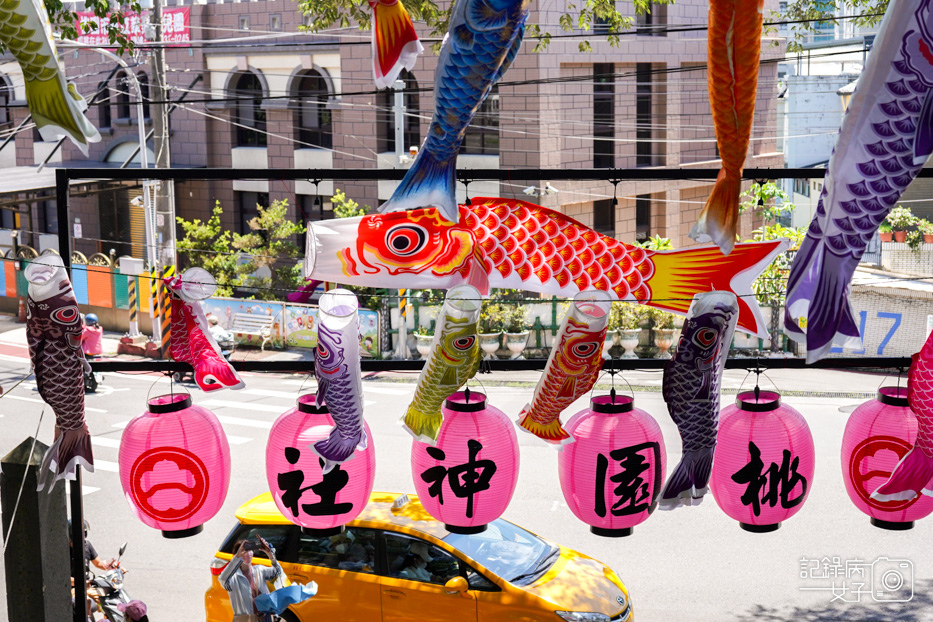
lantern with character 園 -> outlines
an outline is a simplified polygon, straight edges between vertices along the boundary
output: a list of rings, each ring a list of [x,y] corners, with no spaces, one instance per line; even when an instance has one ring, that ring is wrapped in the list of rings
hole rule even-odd
[[[845,486],[850,499],[859,510],[871,517],[871,524],[882,529],[903,530],[912,528],[915,521],[924,518],[933,512],[933,497],[919,494],[912,499],[883,501],[871,498],[871,493],[888,480],[896,465],[906,456],[917,440],[918,425],[916,416],[909,407],[906,388],[889,386],[879,389],[877,397],[862,404],[850,415],[842,438],[841,461]]]
[[[710,487],[717,504],[746,531],[761,533],[777,530],[781,523],[796,514],[802,507],[811,488],[815,465],[815,453],[812,435],[804,417],[796,410],[781,403],[780,394],[772,391],[761,391],[757,390],[738,394],[735,405],[727,406],[721,414]]]
[[[372,433],[364,421],[364,431],[368,442],[365,449],[356,448],[349,459],[324,472],[325,461],[313,451],[314,444],[328,438],[335,422],[326,407],[318,407],[313,393],[299,397],[297,405],[279,417],[272,426],[266,448],[266,472],[268,485],[275,503],[281,513],[290,521],[302,527],[306,533],[317,535],[332,535],[341,531],[343,525],[357,517],[367,504],[373,488],[375,472],[375,453]]]
[[[216,416],[205,408],[192,404],[188,394],[171,394],[148,399],[148,410],[130,421],[123,433],[119,450],[119,467],[121,483],[127,500],[139,520],[149,526],[161,530],[165,538],[181,538],[201,533],[204,523],[219,511],[226,497],[230,479],[230,452],[227,438]]]
[[[509,504],[517,483],[519,463],[519,448],[513,424],[502,411],[488,404],[485,395],[467,390],[451,394],[442,409],[443,419],[435,445],[415,440],[412,445],[411,464],[415,488],[422,505],[431,516],[445,523],[446,529],[453,533],[472,534],[484,531],[488,523],[501,516]]]
[[[665,482],[666,452],[660,426],[650,414],[635,407],[633,398],[613,394],[593,398],[589,407],[571,417],[564,429],[576,440],[562,448],[558,457],[559,477],[564,498],[573,513],[582,521],[590,525],[593,534],[609,537],[629,536],[635,526],[645,521],[653,510]]]

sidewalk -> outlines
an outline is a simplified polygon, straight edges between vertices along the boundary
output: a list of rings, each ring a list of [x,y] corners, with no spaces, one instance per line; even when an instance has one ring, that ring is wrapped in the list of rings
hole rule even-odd
[[[898,384],[896,374],[891,376],[822,369],[792,370],[771,370],[762,375],[760,381],[763,388],[776,388],[783,394],[789,396],[872,398],[881,385]],[[0,314],[0,355],[28,358],[25,325],[16,322],[14,316]],[[261,350],[252,346],[234,350],[232,361],[286,361],[313,360],[313,349]],[[634,392],[660,392],[663,378],[661,370],[624,372],[616,377],[615,386],[619,392],[628,392],[629,384]],[[512,386],[518,388],[535,387],[542,373],[538,371],[498,371],[477,375],[477,382],[492,386]],[[744,370],[727,370],[724,375],[723,394],[734,394],[740,390],[749,390],[754,387],[755,377]],[[364,381],[416,383],[419,373],[415,371],[364,372]],[[105,331],[102,341],[104,357],[127,361],[140,360],[137,356],[115,354],[122,334]],[[612,384],[610,374],[603,374],[597,384],[598,390],[608,390]],[[754,359],[749,359],[749,367],[754,366]],[[906,376],[900,381],[906,385]]]

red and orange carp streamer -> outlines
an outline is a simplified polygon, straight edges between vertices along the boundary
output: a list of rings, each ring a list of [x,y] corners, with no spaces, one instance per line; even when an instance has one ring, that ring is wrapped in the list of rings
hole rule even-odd
[[[368,0],[373,12],[372,29],[373,67],[375,84],[380,89],[392,86],[403,68],[409,70],[413,68],[418,56],[423,52],[423,47],[418,38],[410,16],[399,0]]]
[[[690,237],[701,243],[712,241],[728,256],[735,244],[743,168],[748,149],[756,102],[763,19],[763,0],[748,1],[736,0],[710,0],[708,35],[708,86],[713,119],[722,166],[714,187],[698,221],[691,230]]]

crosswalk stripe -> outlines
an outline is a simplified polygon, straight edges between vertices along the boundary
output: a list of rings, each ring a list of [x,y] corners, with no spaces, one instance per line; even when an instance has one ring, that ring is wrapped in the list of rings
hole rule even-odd
[[[209,399],[199,404],[205,407],[228,408],[244,411],[256,411],[276,413],[281,414],[288,407],[277,406],[252,402],[243,402],[213,399]]]
[[[246,394],[259,396],[280,398],[294,401],[299,396],[298,392],[291,392],[260,389],[244,389],[240,392]]]
[[[92,436],[91,441],[93,445],[101,447],[112,448],[119,448],[120,444],[120,440],[116,438],[96,436]]]
[[[402,385],[398,388],[379,386],[374,386],[370,383],[363,383],[362,388],[366,392],[389,395],[406,395],[414,392],[414,385]],[[282,384],[299,387],[304,386],[311,390],[316,390],[316,386],[313,380],[306,381],[293,379],[286,379],[281,381]]]
[[[95,457],[94,463],[95,471],[119,472],[119,464],[116,462],[109,461],[97,459]]]
[[[86,496],[100,490],[100,488],[91,486],[82,485],[82,496]],[[70,497],[71,486],[69,484],[65,486],[66,495]]]
[[[238,417],[234,417],[223,415],[217,415],[217,416],[221,423],[232,425],[238,425],[266,429],[270,429],[273,422]]]
[[[237,436],[226,434],[228,443],[232,445],[238,445],[247,443],[253,440],[254,438]],[[129,423],[128,420],[115,423],[110,427],[120,429],[125,429]],[[226,417],[230,420],[235,420],[238,418],[232,417]],[[271,424],[269,424],[270,428]]]
[[[45,404],[43,400],[34,398],[30,398],[16,395],[6,394],[5,397],[9,399]],[[105,413],[109,412],[106,410],[89,407],[85,407],[85,411],[90,412]]]

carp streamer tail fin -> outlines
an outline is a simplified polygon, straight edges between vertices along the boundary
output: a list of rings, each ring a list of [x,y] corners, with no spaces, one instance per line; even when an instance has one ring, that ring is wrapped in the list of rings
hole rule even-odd
[[[933,495],[933,491],[930,487],[933,480],[933,457],[929,456],[920,448],[916,446],[898,463],[887,482],[872,493],[871,498],[884,502],[889,501],[905,501],[913,499],[921,492],[928,495]]]
[[[359,445],[365,446],[362,427],[358,438],[349,437],[349,438],[342,436],[338,427],[336,425],[331,431],[328,438],[317,442],[313,446],[313,451],[320,457],[325,460],[325,464],[323,472],[327,473],[339,464],[351,458]]]
[[[55,141],[66,136],[87,156],[89,143],[99,142],[101,138],[99,132],[84,115],[83,111],[87,106],[83,99],[78,96],[73,86],[64,84],[64,80],[60,75],[50,80],[27,80],[25,84],[26,96],[30,111],[44,141]]]
[[[526,407],[519,416],[517,423],[521,429],[526,431],[549,443],[561,446],[568,443],[573,442],[573,438],[562,426],[560,419],[556,418],[552,421],[546,424],[542,424],[535,421],[529,416],[528,407]]]
[[[708,484],[711,472],[714,452],[714,446],[685,452],[681,460],[675,468],[663,490],[659,504],[659,510],[670,510],[683,505],[698,505],[708,490]]]
[[[441,424],[443,421],[443,415],[439,414],[435,415],[427,414],[410,407],[401,421],[403,427],[413,435],[417,440],[431,444],[435,444],[437,440]]]
[[[42,491],[47,485],[49,492],[58,480],[73,479],[76,466],[81,465],[89,472],[94,472],[93,454],[90,435],[85,424],[78,428],[62,431],[44,456],[39,470],[37,490]]]
[[[447,160],[439,160],[425,148],[418,153],[415,161],[390,199],[378,209],[383,213],[436,206],[447,222],[458,223],[459,215],[455,192],[456,154]]]
[[[372,29],[373,67],[375,85],[380,89],[392,86],[403,68],[410,70],[413,68],[418,56],[423,52],[423,47],[419,40],[410,17],[400,1],[389,3],[369,2],[373,10]]]
[[[700,215],[698,222],[694,225],[689,234],[692,239],[702,243],[711,241],[717,245],[725,255],[730,254],[735,246],[739,207],[739,198],[741,190],[741,178],[735,178],[726,174],[724,168],[719,173],[713,189]]]

